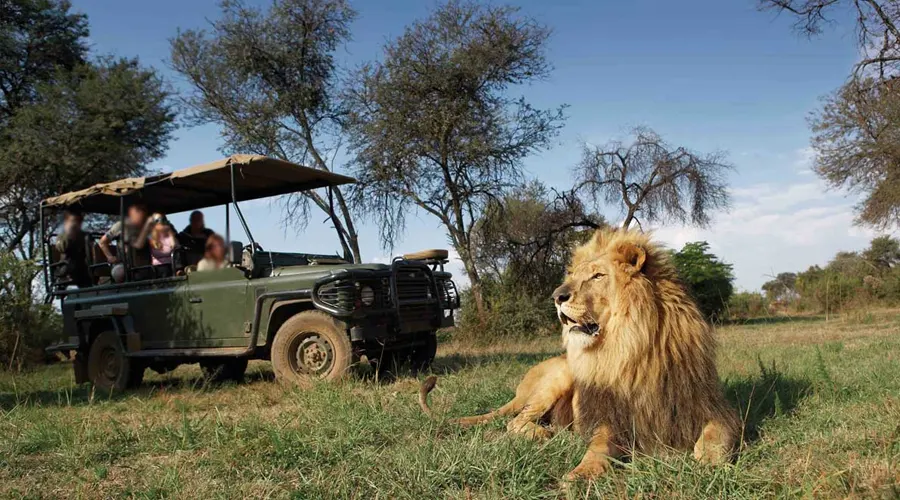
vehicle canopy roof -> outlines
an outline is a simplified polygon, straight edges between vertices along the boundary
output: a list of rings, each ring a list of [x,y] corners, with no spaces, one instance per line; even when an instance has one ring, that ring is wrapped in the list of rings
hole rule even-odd
[[[225,204],[233,201],[245,201],[312,189],[356,182],[353,178],[260,155],[237,154],[211,163],[191,167],[168,173],[144,177],[128,178],[93,186],[47,199],[42,202],[42,207],[76,207],[86,212],[114,215],[120,212],[121,197],[133,197],[142,199],[155,211],[166,213],[175,213]],[[232,166],[234,170],[234,199],[232,195]]]

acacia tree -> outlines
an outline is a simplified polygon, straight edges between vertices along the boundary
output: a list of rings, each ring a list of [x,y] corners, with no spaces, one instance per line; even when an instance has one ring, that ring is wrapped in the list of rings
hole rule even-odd
[[[864,57],[856,64],[850,80],[826,98],[823,107],[812,116],[811,125],[813,133],[812,146],[815,152],[814,170],[832,188],[845,188],[863,198],[856,208],[858,223],[883,228],[900,226],[900,111],[900,84],[897,79],[900,74],[900,3],[893,1],[867,0],[760,0],[760,8],[792,14],[796,18],[795,29],[809,36],[818,34],[831,23],[830,12],[846,8],[855,13],[857,44]]]
[[[181,32],[172,40],[172,66],[194,86],[184,100],[194,123],[214,123],[221,126],[226,151],[257,153],[311,166],[326,171],[332,170],[334,156],[340,149],[341,123],[344,112],[336,97],[338,81],[334,52],[346,42],[350,35],[349,25],[357,15],[344,0],[281,0],[273,3],[267,11],[245,6],[239,0],[225,0],[221,3],[222,15],[208,30],[189,30]],[[310,215],[311,203],[326,213],[338,236],[345,259],[361,262],[358,235],[349,204],[340,188],[330,187],[326,195],[311,190],[284,198],[285,221],[299,230],[305,227]]]
[[[34,259],[39,248],[37,237],[40,201],[44,198],[116,178],[145,174],[150,162],[162,156],[170,139],[174,118],[167,88],[155,71],[140,66],[136,60],[105,58],[91,61],[86,59],[87,24],[84,16],[71,13],[69,3],[49,0],[3,0],[0,18],[0,184],[0,251],[11,252],[23,259]]]
[[[622,227],[627,229],[633,224],[673,221],[692,224],[703,227],[709,224],[712,212],[729,207],[729,196],[725,175],[734,168],[726,161],[724,153],[701,154],[682,147],[676,147],[666,142],[652,130],[638,127],[632,130],[633,140],[627,145],[620,141],[613,141],[603,146],[584,145],[581,160],[575,169],[576,183],[574,193],[586,192],[595,203],[606,202],[619,207],[623,216]]]
[[[502,200],[490,202],[483,215],[476,224],[473,238],[476,242],[476,262],[479,268],[495,280],[512,289],[540,297],[548,297],[561,281],[573,247],[587,239],[595,230],[605,226],[605,222],[600,215],[587,212],[580,200],[567,193],[556,193],[537,181],[533,181],[507,194]]]
[[[427,19],[414,23],[399,38],[386,45],[382,61],[362,67],[348,96],[350,149],[354,156],[354,171],[361,184],[355,200],[380,222],[383,243],[389,247],[403,231],[407,209],[415,207],[440,220],[465,267],[479,314],[484,312],[480,274],[475,258],[477,249],[473,233],[475,224],[492,200],[498,200],[520,182],[523,157],[547,147],[563,123],[563,109],[548,110],[536,109],[523,98],[510,97],[509,87],[528,83],[546,76],[550,70],[545,54],[549,30],[531,18],[520,16],[517,9],[452,1],[436,9]]]

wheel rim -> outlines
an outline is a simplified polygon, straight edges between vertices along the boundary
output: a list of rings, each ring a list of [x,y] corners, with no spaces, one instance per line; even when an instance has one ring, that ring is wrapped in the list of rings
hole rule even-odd
[[[327,338],[313,332],[306,332],[297,336],[291,343],[289,352],[292,353],[291,360],[291,368],[295,373],[320,377],[326,376],[333,368],[335,359],[334,348]]]
[[[113,347],[106,347],[100,352],[99,374],[102,378],[108,381],[113,382],[117,379],[121,371],[121,361],[118,351]]]

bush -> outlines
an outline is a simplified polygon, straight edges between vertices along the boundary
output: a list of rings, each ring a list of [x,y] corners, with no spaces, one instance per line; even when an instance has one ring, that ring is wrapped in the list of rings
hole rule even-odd
[[[556,333],[559,328],[554,306],[548,294],[525,293],[517,287],[492,280],[486,280],[482,283],[487,314],[482,318],[480,317],[469,290],[463,291],[462,306],[458,319],[458,328],[453,338],[474,343],[489,343],[502,339],[532,337],[536,335]]]
[[[61,318],[51,305],[46,305],[35,300],[32,287],[37,268],[33,262],[19,260],[13,254],[4,253],[0,255],[0,369],[18,369],[44,359],[43,348],[50,343],[51,339],[57,338],[61,329]]]
[[[702,313],[709,319],[714,321],[722,318],[733,292],[733,279],[732,266],[719,260],[716,256],[708,252],[709,246],[707,242],[693,242],[685,244],[681,251],[672,254],[672,260],[680,278],[696,301]]]
[[[729,320],[744,320],[752,318],[767,316],[769,315],[769,300],[759,292],[739,292],[732,295],[729,301],[727,315]]]

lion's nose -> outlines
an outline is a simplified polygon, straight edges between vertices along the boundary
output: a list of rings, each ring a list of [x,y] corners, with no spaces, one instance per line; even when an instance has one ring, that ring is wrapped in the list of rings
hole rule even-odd
[[[553,291],[552,297],[556,304],[561,304],[569,300],[571,295],[569,289],[566,285],[562,285]]]

